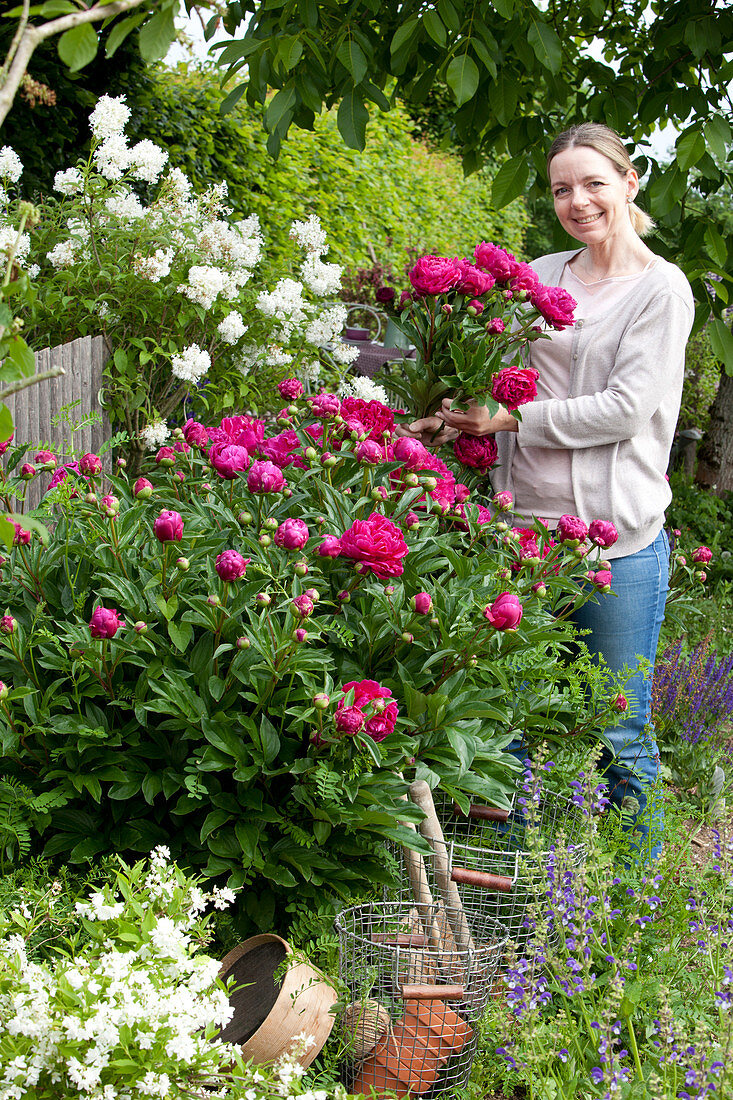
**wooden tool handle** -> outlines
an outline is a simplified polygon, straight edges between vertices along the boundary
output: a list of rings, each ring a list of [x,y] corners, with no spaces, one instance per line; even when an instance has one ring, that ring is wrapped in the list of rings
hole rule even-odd
[[[404,1000],[419,1000],[423,999],[438,1000],[452,1000],[461,999],[465,994],[465,987],[460,985],[403,984],[400,988],[401,995]]]
[[[490,873],[457,867],[452,869],[451,878],[453,882],[477,886],[491,890],[506,892],[511,891],[513,883],[511,878]]]
[[[508,820],[511,811],[489,806],[471,805],[468,813],[468,817],[476,820],[485,820],[504,823]],[[454,813],[461,816],[462,812],[457,803],[454,803]]]
[[[459,950],[475,950],[474,945],[456,885],[450,880],[450,868],[447,847],[436,812],[430,788],[425,780],[416,780],[408,787],[411,800],[423,810],[425,817],[420,824],[421,834],[432,843],[436,882],[452,924],[455,940]]]

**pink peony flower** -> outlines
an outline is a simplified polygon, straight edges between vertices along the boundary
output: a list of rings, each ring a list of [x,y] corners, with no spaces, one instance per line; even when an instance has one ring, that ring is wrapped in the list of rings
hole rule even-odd
[[[35,456],[35,461],[49,468],[54,468],[57,464],[57,458],[53,453],[47,450],[40,450]]]
[[[345,694],[353,689],[354,699],[351,707],[344,706],[344,699],[338,704],[336,715],[337,719],[339,711],[358,710],[366,720],[364,730],[373,740],[378,742],[383,740],[392,733],[399,713],[397,704],[392,698],[392,693],[374,681],[365,679],[361,681],[351,681],[342,686]]]
[[[284,399],[292,401],[297,400],[304,392],[302,383],[298,380],[294,378],[281,380],[277,387],[279,393]]]
[[[431,613],[433,606],[432,599],[429,593],[425,592],[418,592],[411,598],[411,604],[414,611],[419,614],[426,615]]]
[[[497,335],[503,333],[505,329],[505,322],[500,318],[494,318],[488,322],[485,327],[488,334],[493,335]]]
[[[119,618],[117,610],[98,605],[94,610],[89,625],[92,638],[99,639],[105,639],[114,637],[118,630],[125,625],[123,620]]]
[[[331,419],[340,413],[341,407],[341,403],[339,399],[336,395],[328,393],[322,393],[308,398],[308,402],[315,417],[319,419]]]
[[[249,451],[243,446],[237,444],[222,442],[218,442],[211,445],[208,457],[211,464],[221,478],[228,480],[234,480],[248,467],[250,460]]]
[[[52,476],[48,488],[49,492],[66,479],[70,470],[78,474],[78,463],[75,461],[56,468]]]
[[[607,548],[613,545],[618,539],[618,533],[614,525],[610,521],[596,520],[590,523],[588,530],[588,536],[594,544],[602,548]]]
[[[11,635],[14,633],[16,625],[16,621],[13,616],[6,614],[0,618],[0,633],[7,635]]]
[[[295,430],[287,430],[277,435],[266,439],[260,447],[260,454],[280,468],[284,468],[292,464],[299,468],[306,469],[306,464],[302,455],[303,445]]]
[[[574,323],[574,313],[577,303],[568,292],[559,287],[548,287],[539,283],[536,288],[530,292],[530,300],[551,327],[560,330],[570,326]]]
[[[183,426],[183,432],[184,438],[189,445],[197,447],[204,451],[208,446],[210,441],[208,432],[204,425],[192,419],[188,419]]]
[[[497,446],[493,437],[489,436],[478,437],[462,432],[454,442],[453,447],[454,454],[461,463],[484,472],[489,470],[497,460]]]
[[[92,477],[97,476],[101,473],[102,467],[101,459],[95,453],[85,453],[79,460],[79,471],[82,475]]]
[[[611,591],[613,576],[611,570],[598,570],[589,578],[592,582],[600,591],[605,592]]]
[[[482,242],[476,246],[474,253],[476,265],[483,270],[491,274],[497,282],[504,283],[508,282],[512,274],[513,266],[516,262],[512,254],[488,242]]]
[[[157,539],[163,543],[170,541],[181,541],[183,532],[183,520],[181,515],[177,512],[173,510],[163,510],[154,522],[154,532]]]
[[[307,594],[302,594],[292,599],[292,606],[296,614],[302,619],[309,617],[313,613],[314,607],[314,602]]]
[[[151,482],[147,479],[143,477],[138,478],[133,487],[133,495],[138,499],[148,499],[153,495],[154,488]]]
[[[384,460],[384,453],[382,447],[372,439],[368,439],[358,443],[355,453],[357,459],[361,462],[368,465],[376,465],[380,463]]]
[[[118,498],[112,494],[108,494],[101,498],[100,503],[99,501],[100,510],[110,517],[117,515],[120,507],[120,502]]]
[[[172,447],[166,446],[162,446],[157,453],[155,459],[156,464],[169,468],[175,465],[176,459],[176,452]]]
[[[583,520],[576,516],[565,514],[559,518],[557,526],[557,538],[562,543],[569,543],[573,545],[578,545],[584,541],[588,535],[588,529]]]
[[[264,439],[264,421],[246,416],[237,416],[235,417],[223,418],[218,428],[209,429],[208,435],[214,443],[232,444],[244,448],[251,454],[258,450]]]
[[[499,595],[493,603],[484,609],[483,615],[496,630],[503,631],[515,631],[522,619],[523,608],[518,596],[512,593],[504,592]]]
[[[0,456],[6,453],[7,450],[13,441],[14,437],[14,433],[10,433],[12,434],[5,440],[0,443]]]
[[[219,554],[216,559],[215,564],[215,568],[218,575],[224,582],[231,582],[239,579],[245,575],[247,566],[251,559],[245,559],[240,553],[233,549],[229,549]]]
[[[344,556],[363,564],[362,571],[372,572],[381,579],[402,575],[404,568],[402,560],[408,552],[402,531],[393,523],[377,512],[373,512],[366,520],[356,520],[344,533],[340,538],[341,552]]]
[[[511,289],[516,292],[520,292],[525,291],[530,293],[534,291],[541,285],[537,276],[529,264],[518,261],[514,261],[510,282]]]
[[[31,540],[31,532],[24,529],[20,523],[14,521],[13,524],[14,528],[13,545],[27,545]]]
[[[413,297],[411,293],[404,289],[401,293],[399,301],[399,309],[402,310],[413,301]]]
[[[20,477],[24,480],[29,480],[35,477],[36,473],[36,467],[29,463],[23,463],[20,470]]]
[[[461,293],[469,297],[479,297],[487,293],[495,285],[495,278],[490,274],[473,265],[465,258],[461,263],[461,269],[460,278],[456,288]],[[479,306],[483,309],[483,302],[471,302],[470,305]]]
[[[394,460],[402,463],[407,470],[430,469],[431,454],[419,440],[405,436],[397,438],[392,447],[392,456]]]
[[[345,420],[353,418],[361,424],[369,439],[381,444],[383,442],[385,433],[392,435],[394,430],[394,413],[389,407],[376,400],[367,401],[353,397],[345,397],[341,404],[341,414]]]
[[[299,550],[305,546],[310,536],[309,529],[304,521],[298,518],[288,518],[280,524],[275,533],[274,540],[276,544],[288,550]]]
[[[712,560],[713,554],[711,550],[706,546],[700,546],[692,551],[691,556],[692,561],[697,564],[706,564]]]
[[[628,709],[628,700],[623,694],[619,693],[614,699],[613,704],[614,709],[620,713],[625,713]]]
[[[536,381],[539,377],[539,372],[532,368],[524,368],[513,366],[509,366],[500,370],[493,376],[491,393],[494,400],[502,403],[510,411],[534,400],[537,395]]]
[[[252,463],[247,476],[247,487],[250,492],[256,494],[268,494],[282,491],[286,487],[286,482],[279,467],[267,460],[259,460]]]
[[[456,483],[455,488],[455,498],[457,503],[463,503],[470,498],[471,492],[467,485],[463,483]]]
[[[475,316],[480,315],[485,309],[484,303],[477,299],[473,299],[467,303],[467,311]]]
[[[361,731],[365,725],[365,718],[363,713],[359,708],[354,706],[348,707],[341,706],[337,708],[334,718],[335,725],[338,731],[349,735],[353,735]]]
[[[455,258],[446,258],[433,255],[426,255],[417,260],[412,269],[407,274],[416,294],[420,296],[432,296],[445,293],[457,287],[461,278],[461,262]]]
[[[339,539],[335,536],[327,535],[318,548],[318,555],[325,557],[330,557],[334,558],[340,556],[341,552],[341,544]]]

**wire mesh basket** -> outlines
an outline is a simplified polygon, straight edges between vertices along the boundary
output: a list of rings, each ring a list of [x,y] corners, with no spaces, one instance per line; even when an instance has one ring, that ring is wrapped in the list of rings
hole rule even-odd
[[[505,946],[501,928],[495,921],[476,919],[479,935],[466,941],[461,930],[467,913],[423,897],[418,901],[375,902],[344,909],[335,921],[339,944],[339,975],[347,989],[350,1001],[340,1014],[340,1026],[347,1048],[344,1082],[350,1093],[388,1093],[400,1097],[407,1095],[434,1096],[467,1083],[478,1040],[477,1025],[498,977]]]

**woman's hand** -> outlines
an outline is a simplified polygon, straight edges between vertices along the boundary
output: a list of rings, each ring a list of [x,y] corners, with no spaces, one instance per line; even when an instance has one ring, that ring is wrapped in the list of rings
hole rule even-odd
[[[471,403],[466,411],[451,410],[452,398],[445,398],[442,403],[442,407],[434,419],[439,419],[458,432],[465,432],[474,436],[482,436],[502,431],[518,432],[518,421],[503,407],[495,415],[491,415],[486,407]]]
[[[404,436],[417,439],[427,447],[438,447],[455,439],[459,434],[457,430],[444,424],[442,416],[439,414],[435,416],[415,420],[407,426],[396,426],[395,433],[399,436]]]

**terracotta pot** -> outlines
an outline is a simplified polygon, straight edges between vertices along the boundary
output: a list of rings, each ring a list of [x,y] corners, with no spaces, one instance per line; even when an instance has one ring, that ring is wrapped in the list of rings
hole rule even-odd
[[[219,1035],[222,1040],[240,1045],[244,1057],[258,1064],[274,1061],[289,1049],[295,1037],[303,1033],[314,1037],[314,1044],[297,1060],[306,1069],[324,1046],[334,1024],[334,1017],[330,1010],[338,996],[317,969],[306,962],[292,962],[284,969],[283,964],[293,953],[287,941],[274,934],[263,934],[248,939],[228,953],[221,964],[220,977],[224,980],[233,976],[237,987],[229,999],[235,1010],[232,1019]]]

